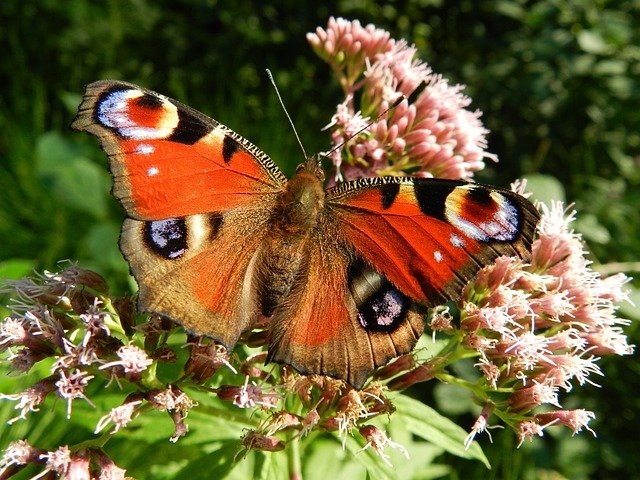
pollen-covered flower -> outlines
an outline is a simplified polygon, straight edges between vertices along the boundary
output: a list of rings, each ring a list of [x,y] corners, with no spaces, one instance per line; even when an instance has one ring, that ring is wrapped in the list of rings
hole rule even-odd
[[[43,452],[40,450],[32,446],[26,440],[19,440],[10,443],[7,447],[2,458],[0,460],[0,478],[8,478],[14,473],[27,464],[38,462]]]
[[[249,376],[246,376],[244,384],[240,387],[232,386],[222,386],[217,391],[218,397],[223,400],[231,400],[233,404],[240,408],[252,408],[256,406],[260,406],[266,408],[274,408],[280,397],[277,393],[265,391],[262,387],[249,382]]]
[[[0,324],[0,352],[9,346],[20,345],[25,345],[31,336],[30,328],[31,328],[25,318],[17,317],[6,317]]]
[[[45,454],[39,455],[41,459],[45,460],[46,464],[45,472],[49,471],[57,473],[62,478],[68,478],[69,471],[71,466],[72,458],[71,451],[67,445],[64,445],[55,450],[46,452]]]

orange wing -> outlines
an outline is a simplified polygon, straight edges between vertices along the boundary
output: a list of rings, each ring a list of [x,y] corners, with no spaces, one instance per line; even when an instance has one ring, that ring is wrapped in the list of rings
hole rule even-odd
[[[72,125],[75,129],[88,131],[98,137],[109,158],[114,181],[113,193],[122,203],[129,217],[123,224],[120,246],[139,285],[139,309],[167,316],[200,334],[210,335],[231,349],[243,330],[249,327],[258,309],[257,292],[249,288],[254,274],[253,260],[269,228],[268,223],[275,202],[287,180],[268,156],[233,131],[200,113],[176,101],[134,85],[117,81],[99,81],[88,86],[77,116]]]
[[[352,248],[340,242],[334,224],[330,220],[323,223],[308,243],[305,264],[297,274],[295,283],[285,301],[277,306],[271,319],[269,360],[289,364],[302,373],[318,373],[342,379],[356,388],[361,388],[372,370],[387,363],[390,359],[411,351],[424,329],[424,310],[388,282],[385,277],[371,268],[356,255]]]
[[[275,309],[272,319],[269,359],[289,364],[301,372],[321,373],[343,379],[358,389],[362,387],[369,373],[392,358],[411,351],[424,328],[425,308],[459,296],[465,284],[481,268],[500,255],[528,256],[538,213],[528,201],[513,192],[456,181],[410,178],[386,177],[358,180],[337,186],[327,192],[327,212],[307,245],[306,260],[286,300]]]
[[[434,179],[398,177],[359,179],[340,185],[328,191],[327,198],[329,208],[339,221],[342,236],[370,265],[383,274],[401,291],[415,301],[431,306],[459,297],[463,287],[479,270],[501,255],[518,256],[524,259],[529,257],[532,238],[539,214],[530,202],[512,191],[458,181]]]
[[[223,125],[193,109],[159,94],[128,83],[116,81],[98,81],[87,86],[84,98],[71,128],[88,131],[98,137],[109,158],[114,180],[113,193],[122,203],[129,217],[141,220],[157,220],[211,212],[220,212],[235,207],[252,205],[280,191],[287,179],[269,157],[245,139]]]
[[[124,221],[120,242],[120,246],[139,285],[138,298],[140,309],[164,315],[180,323],[197,334],[211,336],[232,350],[242,332],[250,327],[260,309],[256,290],[249,288],[254,275],[254,259],[261,243],[269,231],[268,221],[271,205],[267,204],[260,209],[235,209],[222,214],[202,214],[173,219],[146,222],[130,219]]]

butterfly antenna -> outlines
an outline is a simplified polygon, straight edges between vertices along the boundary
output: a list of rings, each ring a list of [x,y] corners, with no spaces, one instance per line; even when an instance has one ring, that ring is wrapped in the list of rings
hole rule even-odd
[[[328,157],[337,150],[343,147],[347,143],[367,129],[376,122],[384,115],[390,110],[398,106],[403,100],[407,98],[406,96],[401,94],[397,99],[382,112],[373,120],[370,121],[363,127],[329,151],[323,154],[324,156]]]
[[[287,117],[289,121],[295,136],[300,147],[306,160],[308,157],[303,145],[297,132],[294,124],[285,106],[279,91],[270,70],[266,68],[266,72],[271,83],[276,93],[283,110]]]

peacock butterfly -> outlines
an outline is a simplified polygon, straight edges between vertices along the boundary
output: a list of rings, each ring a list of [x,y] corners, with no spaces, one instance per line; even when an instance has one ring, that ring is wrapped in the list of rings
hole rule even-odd
[[[463,287],[479,270],[501,255],[529,257],[532,237],[539,215],[529,201],[511,191],[460,181],[411,177],[362,178],[324,189],[324,173],[317,157],[308,158],[289,181],[269,156],[229,128],[176,101],[140,87],[120,81],[100,81],[89,85],[72,128],[95,134],[109,158],[114,181],[113,192],[127,212],[119,244],[139,285],[139,309],[170,317],[195,333],[210,336],[231,350],[242,333],[267,318],[269,360],[288,364],[303,373],[319,373],[339,378],[360,389],[370,372],[394,357],[410,351],[423,331],[425,308],[459,297]]]

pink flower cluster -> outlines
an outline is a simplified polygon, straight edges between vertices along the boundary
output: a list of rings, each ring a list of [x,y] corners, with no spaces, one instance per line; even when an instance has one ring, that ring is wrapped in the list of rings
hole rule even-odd
[[[58,273],[46,273],[39,277],[6,282],[3,290],[13,296],[12,314],[0,323],[0,348],[16,374],[29,373],[38,361],[49,358],[51,362],[50,374],[19,393],[0,394],[0,399],[15,401],[18,414],[9,424],[36,414],[49,397],[56,395],[67,402],[67,417],[71,417],[74,400],[83,400],[96,409],[87,395],[87,388],[95,378],[100,378],[121,389],[124,382],[131,391],[122,403],[113,407],[97,422],[95,433],[107,438],[124,429],[141,414],[150,410],[166,412],[175,426],[170,441],[175,442],[188,433],[186,418],[196,404],[185,391],[189,388],[203,391],[227,402],[229,408],[252,409],[252,415],[262,418],[259,428],[250,430],[238,441],[244,449],[275,451],[286,447],[287,442],[277,436],[283,432],[297,431],[294,441],[314,430],[337,432],[344,442],[347,435],[357,435],[385,460],[384,445],[395,447],[394,443],[367,423],[371,418],[389,413],[393,410],[379,384],[357,391],[341,381],[315,375],[303,376],[286,367],[266,369],[266,350],[243,359],[231,357],[224,347],[206,338],[190,335],[185,346],[190,351],[179,377],[168,383],[161,382],[155,375],[154,363],[177,361],[178,355],[167,343],[171,331],[178,330],[174,324],[155,316],[136,316],[130,300],[111,299],[107,294],[107,286],[97,274],[72,266]],[[30,464],[40,465],[43,475],[65,478],[72,472],[99,471],[102,465],[118,479],[125,471],[107,463],[102,449],[81,450],[71,444],[46,453],[21,440],[10,445],[0,463],[0,479]],[[259,331],[247,335],[245,341],[255,347],[262,347],[267,339]],[[300,406],[292,412],[286,408],[291,402]],[[221,369],[234,375],[217,375]],[[231,377],[236,384],[222,383]]]
[[[559,398],[559,390],[570,392],[575,384],[593,383],[592,374],[602,375],[596,360],[604,354],[628,355],[634,352],[621,329],[628,322],[618,317],[616,303],[628,299],[624,286],[629,279],[621,273],[604,279],[589,266],[580,236],[569,228],[575,212],[566,213],[559,201],[548,208],[541,204],[542,215],[532,249],[532,258],[530,263],[507,257],[498,258],[494,264],[482,270],[474,281],[468,284],[457,306],[461,312],[459,326],[455,326],[447,307],[436,308],[429,325],[433,331],[449,335],[458,346],[449,356],[437,357],[392,380],[391,388],[404,388],[413,383],[439,377],[452,359],[460,358],[460,351],[474,351],[477,357],[476,365],[483,381],[473,386],[473,391],[484,403],[484,409],[473,428],[468,441],[469,445],[476,434],[488,428],[490,415],[494,414],[516,431],[522,441],[541,434],[548,425],[566,425],[575,433],[588,426],[595,413],[581,409],[563,410]]]
[[[434,74],[429,66],[418,59],[416,49],[405,42],[391,39],[389,33],[369,25],[364,27],[357,21],[331,18],[326,29],[318,28],[315,34],[308,34],[307,39],[320,57],[327,61],[337,75],[346,96],[327,128],[331,129],[332,149],[329,154],[336,168],[335,180],[350,179],[363,176],[412,174],[422,176],[456,179],[471,179],[473,172],[484,168],[484,158],[496,160],[496,156],[487,152],[486,131],[480,120],[480,112],[467,110],[471,102],[470,98],[462,94],[463,85],[452,86],[440,75]]]
[[[66,444],[51,451],[42,451],[32,446],[24,440],[20,440],[11,443],[6,450],[4,456],[0,461],[0,478],[8,478],[16,473],[29,464],[37,464],[43,467],[42,472],[31,479],[33,480],[43,478],[61,478],[75,480],[125,480],[125,470],[118,467],[102,450],[95,448],[84,448],[74,452]],[[91,475],[97,471],[97,476]]]

